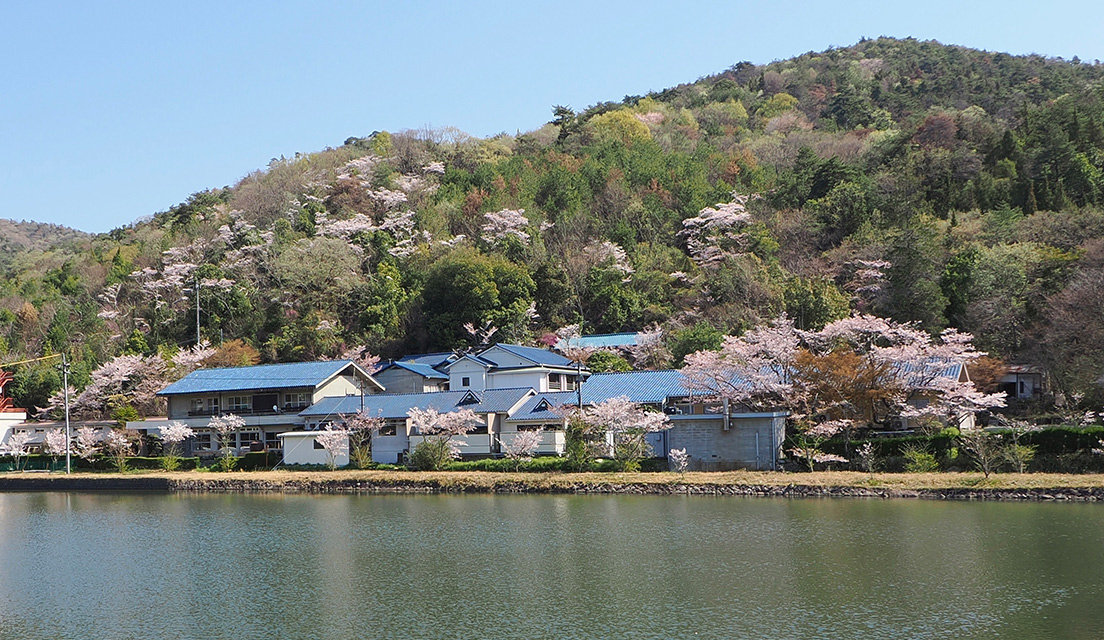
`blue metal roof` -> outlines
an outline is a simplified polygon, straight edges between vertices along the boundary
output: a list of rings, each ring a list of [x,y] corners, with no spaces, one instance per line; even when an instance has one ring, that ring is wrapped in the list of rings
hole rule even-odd
[[[590,376],[582,385],[584,404],[598,403],[613,397],[625,396],[634,402],[640,403],[657,404],[664,402],[668,397],[683,397],[690,394],[685,385],[686,377],[678,370],[662,370],[658,371],[635,371],[615,373],[597,373]]]
[[[501,366],[500,362],[494,361],[493,353],[489,354],[496,347],[537,364],[546,366],[565,367],[573,366],[573,362],[562,355],[547,349],[500,343],[480,353],[479,358],[492,362],[497,366]]]
[[[556,406],[565,405],[574,405],[577,401],[577,396],[575,392],[550,392],[539,394],[530,398],[508,419],[512,421],[543,420],[552,421],[557,421],[562,418],[553,411]]]
[[[437,367],[445,364],[450,360],[457,356],[452,352],[438,352],[440,353],[420,354],[410,354],[396,359],[395,362],[412,363],[426,365],[433,367]]]
[[[448,380],[449,376],[427,364],[415,362],[399,362],[397,361],[384,366],[377,371],[382,371],[391,367],[398,367],[422,376],[426,378]]]
[[[160,391],[157,395],[167,395],[262,390],[290,388],[316,387],[351,366],[362,372],[351,360],[342,360],[260,365],[245,367],[198,369]]]
[[[592,405],[617,397],[625,396],[635,403],[653,404],[663,404],[668,398],[688,396],[689,392],[684,384],[686,378],[679,370],[660,370],[594,374],[582,384],[582,400],[584,405]],[[570,391],[540,393],[528,400],[510,417],[510,421],[539,420],[556,420],[560,418],[552,409],[560,405],[575,405],[578,400],[578,392]]]
[[[574,338],[562,339],[555,345],[560,349],[570,347],[601,348],[613,348],[633,346],[637,344],[637,339],[638,333],[634,332],[626,332],[622,333],[599,334],[579,336]]]
[[[469,390],[389,395],[364,395],[363,408],[368,415],[386,418],[405,418],[411,408],[434,409],[441,413],[461,409],[470,409],[477,413],[503,413],[508,411],[523,398],[534,391],[530,388],[513,388],[509,389],[496,389],[477,392]],[[324,418],[329,416],[355,414],[361,410],[362,396],[326,397],[298,414],[305,418]],[[475,397],[475,402],[463,403],[469,394]]]

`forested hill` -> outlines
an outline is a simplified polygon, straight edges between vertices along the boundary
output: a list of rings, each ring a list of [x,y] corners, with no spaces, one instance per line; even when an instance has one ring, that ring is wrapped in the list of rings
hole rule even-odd
[[[587,333],[663,329],[674,365],[682,355],[786,312],[805,328],[860,310],[916,323],[934,332],[950,325],[974,333],[981,348],[1008,362],[1033,362],[1051,370],[1060,389],[1098,396],[1104,351],[1104,87],[1104,66],[1037,56],[1020,57],[918,41],[883,38],[761,66],[743,62],[692,83],[577,110],[555,105],[550,123],[525,134],[477,139],[451,129],[373,133],[332,149],[275,160],[232,187],[204,191],[140,224],[68,243],[7,248],[0,294],[0,362],[66,349],[72,354],[78,388],[92,369],[116,355],[170,350],[195,342],[195,282],[199,282],[200,330],[205,339],[235,344],[235,358],[280,361],[334,356],[361,344],[384,356],[464,345],[466,324],[497,327],[494,339],[530,343],[551,329],[579,322]],[[13,390],[24,405],[40,405],[60,383],[52,368],[22,367]]]

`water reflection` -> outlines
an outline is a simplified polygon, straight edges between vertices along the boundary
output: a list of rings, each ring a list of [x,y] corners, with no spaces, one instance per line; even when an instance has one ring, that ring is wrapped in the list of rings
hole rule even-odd
[[[100,638],[351,638],[355,637],[636,638],[913,638],[976,637],[1091,638],[1104,626],[1104,567],[1095,561],[1104,538],[1104,506],[839,500],[783,500],[691,497],[574,496],[272,496],[0,493],[0,637]]]

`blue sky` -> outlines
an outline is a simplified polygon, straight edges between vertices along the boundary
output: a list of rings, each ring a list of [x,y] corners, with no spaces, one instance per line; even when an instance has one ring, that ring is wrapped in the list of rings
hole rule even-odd
[[[477,136],[533,130],[551,118],[551,105],[564,104],[577,108],[691,81],[746,59],[757,64],[879,36],[910,37],[1009,53],[1104,59],[1104,2],[924,2],[675,2],[576,0],[549,2],[246,2],[191,0],[184,2],[9,2],[0,7],[2,76],[0,104],[0,217],[62,224],[99,233],[165,209],[206,188],[230,185],[275,157],[319,150],[374,131],[451,125]]]

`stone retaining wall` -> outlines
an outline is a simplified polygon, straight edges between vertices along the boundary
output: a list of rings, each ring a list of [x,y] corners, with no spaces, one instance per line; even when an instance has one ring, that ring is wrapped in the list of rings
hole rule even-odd
[[[246,493],[369,494],[392,493],[420,494],[439,493],[501,493],[672,495],[695,495],[826,498],[838,497],[859,498],[904,498],[991,501],[1104,501],[1104,488],[994,489],[952,488],[911,490],[841,486],[725,484],[640,483],[595,482],[575,483],[568,480],[538,484],[506,479],[477,484],[471,483],[390,479],[386,480],[289,478],[276,481],[244,478],[177,479],[162,477],[108,477],[0,476],[0,491],[133,491],[199,493]]]

